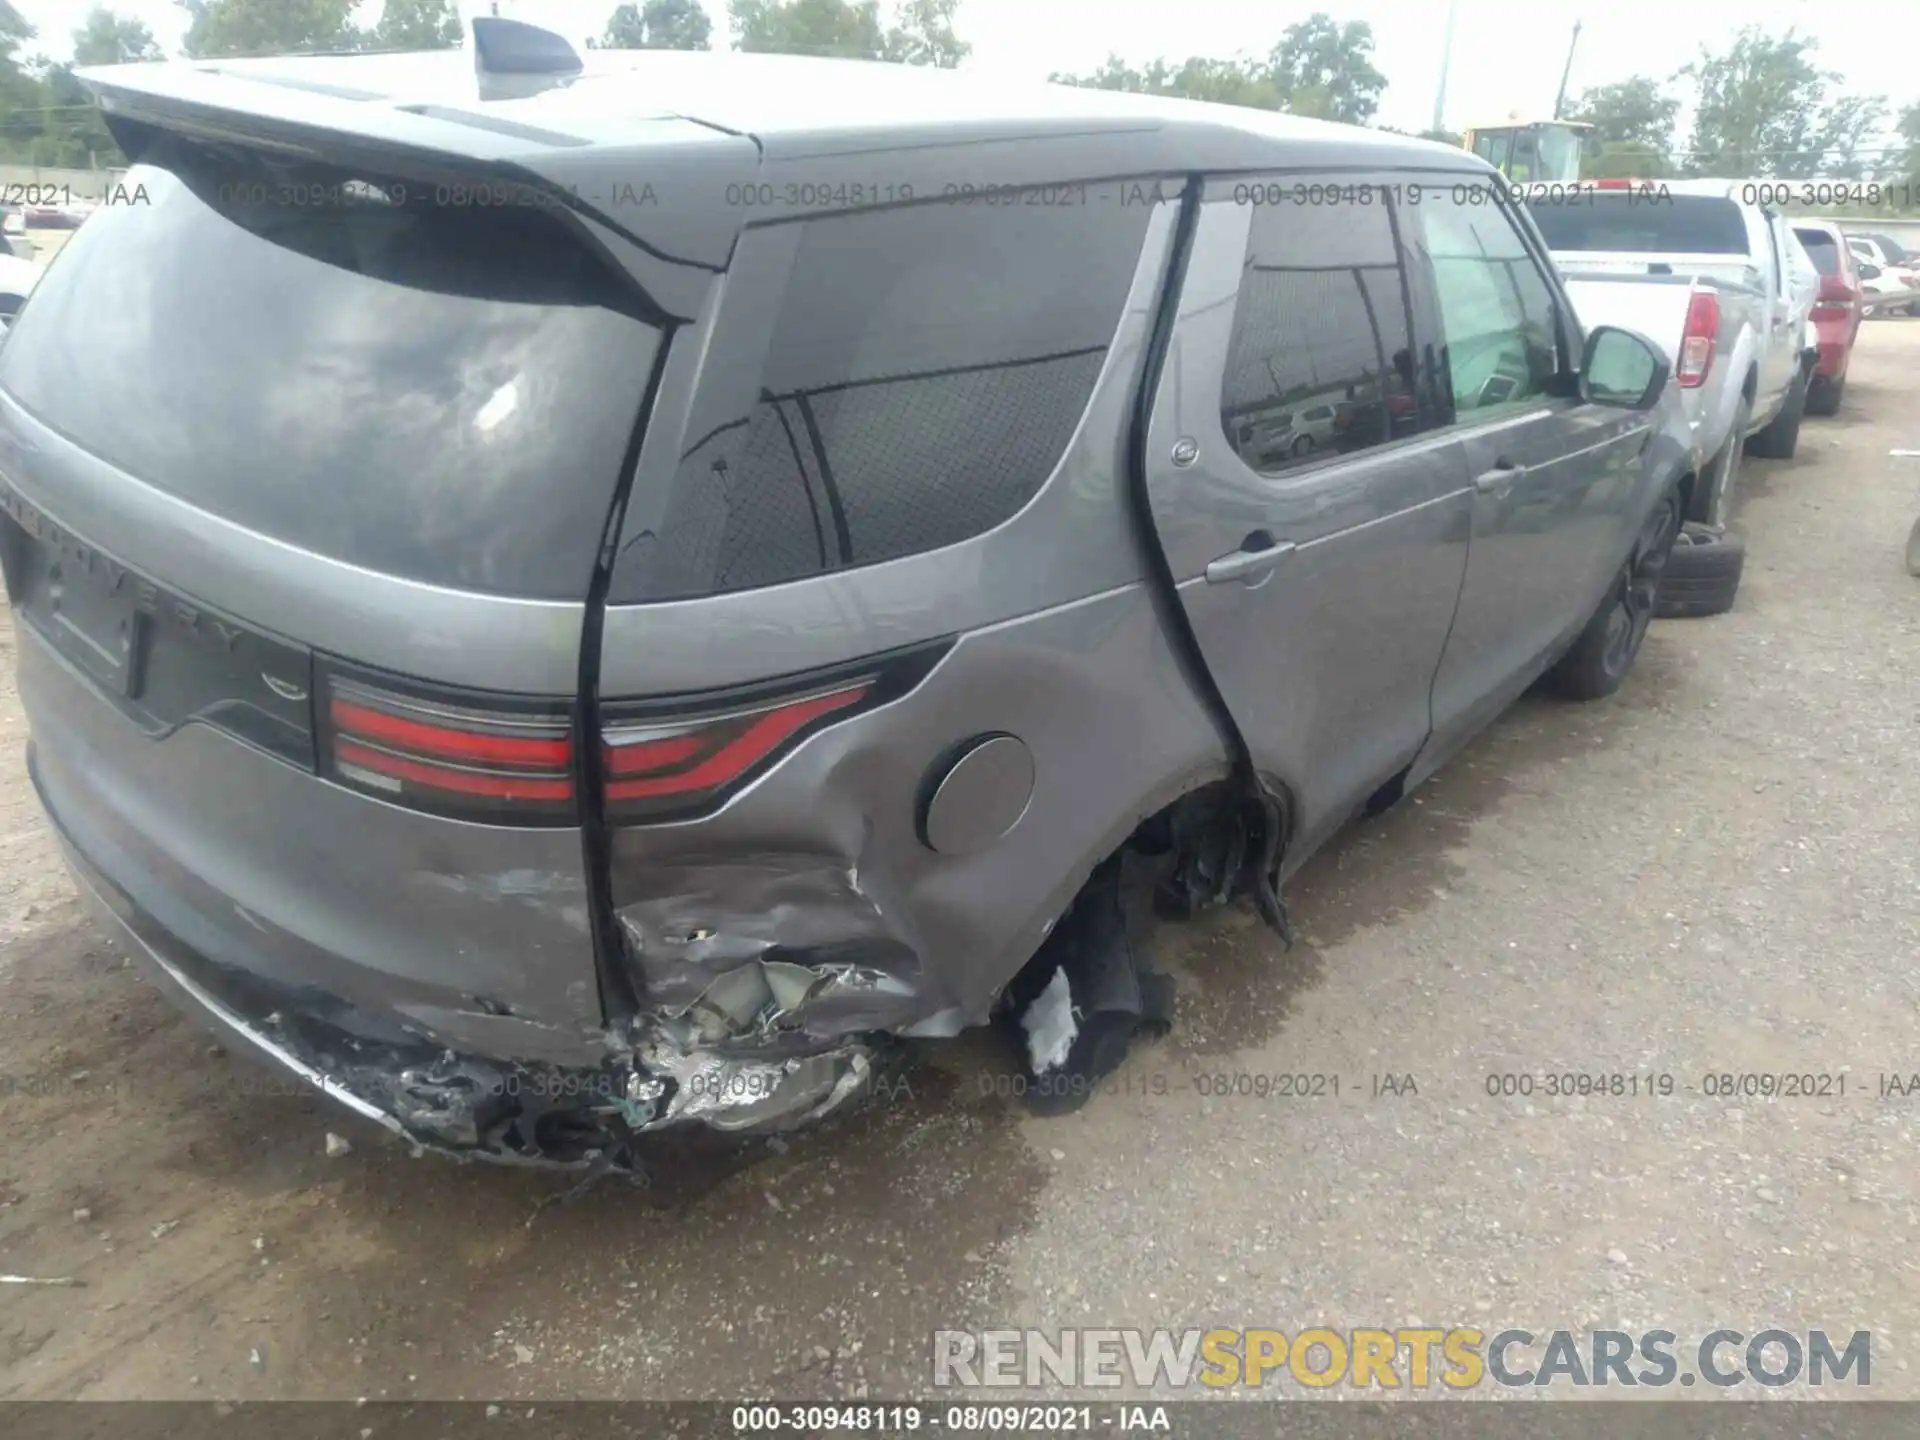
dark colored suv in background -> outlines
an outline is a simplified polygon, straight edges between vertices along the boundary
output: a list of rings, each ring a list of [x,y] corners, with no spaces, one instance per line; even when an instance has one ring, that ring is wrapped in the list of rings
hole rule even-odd
[[[1350,816],[1395,802],[1543,673],[1582,698],[1617,688],[1639,648],[1678,519],[1679,444],[1658,351],[1624,330],[1581,334],[1532,228],[1472,155],[1399,136],[1239,110],[1048,87],[1021,95],[946,74],[784,57],[593,53],[591,70],[540,31],[482,20],[477,53],[110,67],[87,74],[132,165],[125,193],[74,234],[0,352],[0,549],[17,618],[32,775],[86,896],[179,999],[241,1042],[425,1146],[510,1160],[627,1164],[634,1135],[681,1122],[738,1131],[803,1123],[859,1093],[894,1039],[949,1035],[1006,1011],[1039,1081],[1106,1069],[1167,998],[1117,922],[1114,857],[1127,845],[1160,853],[1176,908],[1248,895],[1284,931],[1279,883]],[[1347,418],[1333,443],[1273,445],[1247,418],[1324,406]]]

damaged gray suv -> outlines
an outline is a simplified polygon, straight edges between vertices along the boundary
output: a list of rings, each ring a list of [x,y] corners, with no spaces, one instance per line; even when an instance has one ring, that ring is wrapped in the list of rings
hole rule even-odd
[[[483,19],[469,53],[118,66],[86,73],[132,170],[59,256],[0,350],[0,531],[35,783],[85,897],[174,997],[247,1048],[430,1149],[511,1161],[630,1165],[641,1134],[690,1122],[737,1133],[802,1124],[859,1095],[902,1042],[1008,1018],[1036,1087],[1066,1108],[1172,1005],[1121,922],[1119,856],[1158,854],[1162,907],[1179,913],[1245,896],[1285,936],[1284,880],[1346,820],[1394,804],[1538,678],[1587,699],[1617,688],[1638,651],[1686,496],[1659,350],[1628,331],[1583,332],[1525,215],[1475,156],[1408,138],[1242,110],[1044,87],[1024,96],[948,74],[779,57],[575,53],[544,31]]]

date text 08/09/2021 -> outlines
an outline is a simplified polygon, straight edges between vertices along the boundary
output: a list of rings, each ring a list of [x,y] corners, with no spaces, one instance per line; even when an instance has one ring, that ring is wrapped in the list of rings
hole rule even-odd
[[[866,1404],[822,1403],[787,1404],[770,1402],[735,1404],[729,1417],[735,1434],[789,1431],[811,1434],[833,1433],[897,1435],[925,1430],[984,1434],[1031,1433],[1051,1435],[1095,1432],[1136,1431],[1167,1433],[1173,1429],[1166,1406],[1151,1404],[976,1404],[936,1405],[907,1402]]]

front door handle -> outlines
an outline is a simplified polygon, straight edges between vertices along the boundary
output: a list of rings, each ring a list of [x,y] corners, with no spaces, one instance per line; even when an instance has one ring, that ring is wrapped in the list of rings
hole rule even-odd
[[[1276,542],[1263,531],[1249,535],[1241,549],[1207,564],[1204,577],[1209,584],[1223,584],[1238,581],[1252,581],[1268,573],[1278,562],[1297,548],[1293,542]]]
[[[1507,457],[1500,457],[1490,469],[1475,477],[1474,486],[1478,492],[1496,499],[1505,498],[1518,478],[1525,473],[1525,467],[1516,465]]]

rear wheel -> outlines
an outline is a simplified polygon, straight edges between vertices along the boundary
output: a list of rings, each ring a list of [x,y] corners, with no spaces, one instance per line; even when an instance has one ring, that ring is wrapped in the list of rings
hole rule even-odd
[[[1817,378],[1809,393],[1806,408],[1808,413],[1816,416],[1829,417],[1839,412],[1846,379],[1828,380]]]
[[[1652,619],[1661,592],[1665,570],[1681,525],[1678,494],[1669,490],[1649,517],[1599,608],[1563,659],[1550,671],[1550,683],[1562,696],[1577,700],[1597,699],[1615,693],[1631,670]]]

